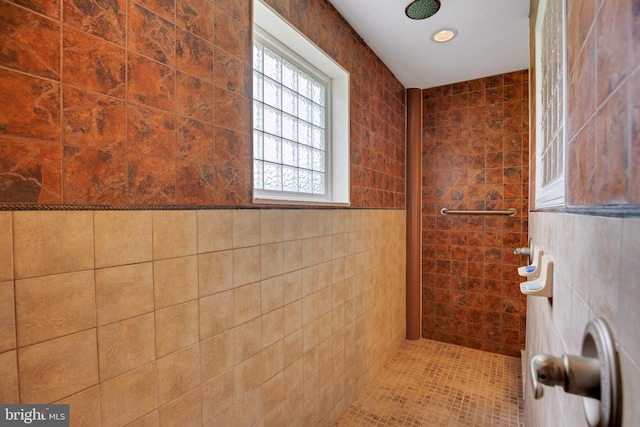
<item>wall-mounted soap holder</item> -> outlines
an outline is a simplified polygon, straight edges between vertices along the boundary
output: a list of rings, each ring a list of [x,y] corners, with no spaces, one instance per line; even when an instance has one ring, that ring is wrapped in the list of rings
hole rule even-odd
[[[532,260],[529,265],[520,267],[518,269],[518,274],[523,277],[532,278],[536,278],[540,276],[541,270],[541,259],[543,254],[543,250],[536,244],[533,249],[533,255]]]
[[[520,284],[520,289],[522,293],[530,296],[551,297],[553,296],[553,262],[550,256],[542,255],[539,268],[539,276],[533,280],[528,281]]]
[[[596,318],[587,324],[583,337],[581,356],[569,355],[565,354],[561,357],[556,357],[545,354],[536,355],[531,359],[530,370],[535,400],[543,397],[544,386],[562,386],[565,392],[583,396],[584,410],[589,427],[613,427],[621,425],[622,402],[620,373],[618,360],[612,336],[606,322],[600,318]]]

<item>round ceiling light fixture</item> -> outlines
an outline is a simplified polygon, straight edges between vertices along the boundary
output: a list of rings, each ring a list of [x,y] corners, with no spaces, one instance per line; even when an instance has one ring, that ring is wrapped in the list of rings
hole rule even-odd
[[[438,30],[438,31],[432,34],[431,39],[434,41],[438,43],[443,43],[451,40],[457,36],[458,32],[456,29],[452,28],[446,28],[444,29]]]
[[[415,20],[419,20],[429,18],[439,11],[441,5],[439,0],[415,0],[406,7],[405,12],[408,17]]]

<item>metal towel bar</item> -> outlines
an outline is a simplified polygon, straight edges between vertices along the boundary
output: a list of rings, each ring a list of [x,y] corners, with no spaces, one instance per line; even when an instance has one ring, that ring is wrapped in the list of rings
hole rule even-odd
[[[491,211],[487,210],[450,210],[446,208],[442,208],[440,211],[442,215],[455,214],[495,214],[508,215],[513,217],[517,214],[517,210],[514,208],[510,208],[506,210],[495,210]]]

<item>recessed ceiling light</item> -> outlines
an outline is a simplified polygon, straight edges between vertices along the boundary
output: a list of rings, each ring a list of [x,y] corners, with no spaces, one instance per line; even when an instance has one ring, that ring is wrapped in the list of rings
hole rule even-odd
[[[436,32],[431,36],[432,40],[436,42],[441,43],[449,41],[455,37],[456,37],[458,33],[456,29],[450,28],[445,28],[447,29],[442,29]]]

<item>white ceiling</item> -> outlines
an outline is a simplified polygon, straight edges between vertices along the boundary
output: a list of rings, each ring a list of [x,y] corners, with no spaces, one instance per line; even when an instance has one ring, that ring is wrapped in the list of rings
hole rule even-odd
[[[529,53],[529,0],[441,0],[441,9],[433,16],[423,20],[412,20],[405,15],[405,8],[412,0],[329,0],[401,82],[407,88],[429,88],[528,68]],[[437,43],[430,40],[431,35],[440,29],[453,27],[458,31],[457,37],[447,43]]]

